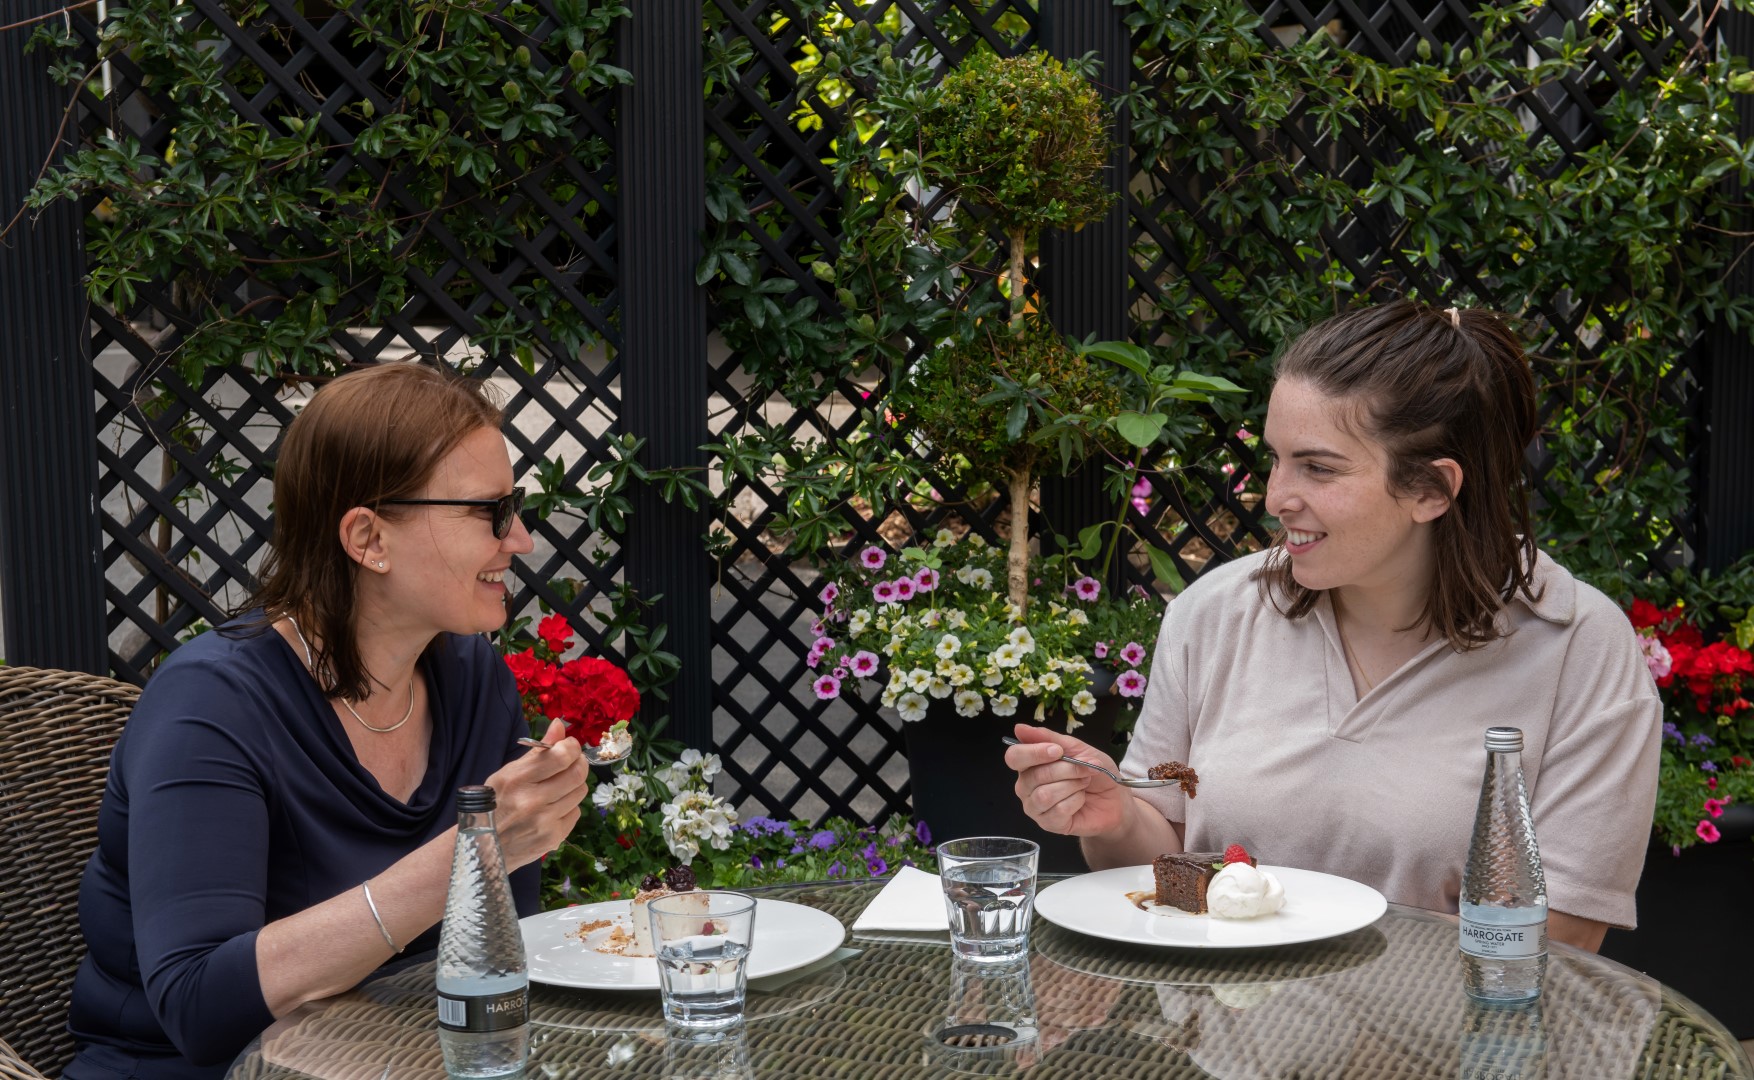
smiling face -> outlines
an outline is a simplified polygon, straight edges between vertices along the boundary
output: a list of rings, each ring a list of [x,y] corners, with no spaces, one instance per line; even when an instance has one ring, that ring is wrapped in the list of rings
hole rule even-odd
[[[1448,500],[1433,496],[1396,496],[1388,489],[1388,451],[1360,430],[1349,402],[1326,395],[1302,379],[1280,379],[1272,393],[1263,437],[1275,461],[1268,478],[1266,508],[1286,529],[1285,546],[1296,582],[1311,590],[1345,588],[1423,598],[1432,585],[1430,524],[1448,508]]]
[[[491,507],[453,506],[397,506],[395,517],[381,516],[383,555],[389,568],[383,583],[391,592],[386,605],[395,620],[426,629],[466,634],[496,630],[506,619],[504,576],[514,555],[531,551],[534,543],[521,521],[516,519],[504,540],[493,537]],[[483,427],[466,436],[439,463],[424,488],[414,497],[432,499],[495,499],[512,491],[514,480],[504,440],[498,429]]]

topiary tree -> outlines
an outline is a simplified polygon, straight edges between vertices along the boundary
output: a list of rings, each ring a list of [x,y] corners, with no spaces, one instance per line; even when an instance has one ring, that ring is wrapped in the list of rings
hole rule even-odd
[[[1012,330],[1019,330],[1025,309],[1024,266],[1029,239],[1042,228],[1078,229],[1103,215],[1115,198],[1102,179],[1110,148],[1105,112],[1100,96],[1081,76],[1047,54],[1035,53],[1003,59],[981,50],[943,78],[926,108],[898,123],[897,138],[918,141],[925,171],[987,211],[990,224],[1005,234],[1008,251]]]

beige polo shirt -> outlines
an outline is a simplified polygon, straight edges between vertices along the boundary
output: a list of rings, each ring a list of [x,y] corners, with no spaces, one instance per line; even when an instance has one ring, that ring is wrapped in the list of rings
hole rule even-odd
[[[1540,601],[1513,600],[1504,611],[1513,633],[1473,652],[1457,653],[1440,639],[1358,700],[1325,594],[1308,618],[1289,620],[1264,599],[1250,575],[1266,557],[1260,553],[1210,571],[1168,606],[1143,707],[1122,771],[1137,777],[1159,761],[1185,760],[1201,777],[1196,798],[1188,800],[1175,788],[1140,792],[1172,821],[1185,821],[1188,850],[1218,850],[1241,842],[1259,861],[1337,874],[1373,885],[1392,902],[1454,913],[1485,762],[1483,731],[1496,724],[1524,731],[1523,765],[1552,909],[1621,926],[1635,924],[1634,894],[1650,834],[1657,782],[1661,717],[1660,701],[1628,620],[1607,598],[1541,554],[1534,577]]]

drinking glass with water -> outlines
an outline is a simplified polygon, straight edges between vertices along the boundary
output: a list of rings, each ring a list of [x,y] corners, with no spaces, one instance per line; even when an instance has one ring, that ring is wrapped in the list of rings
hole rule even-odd
[[[727,892],[689,891],[653,899],[647,906],[656,954],[665,1017],[670,1023],[689,1028],[716,1028],[738,1023],[743,1015],[747,973],[746,961],[752,941],[756,900],[746,895]]]
[[[954,951],[959,957],[976,962],[1006,962],[1026,956],[1036,888],[1039,848],[1033,841],[1003,837],[978,837],[947,841],[939,845],[937,853]]]

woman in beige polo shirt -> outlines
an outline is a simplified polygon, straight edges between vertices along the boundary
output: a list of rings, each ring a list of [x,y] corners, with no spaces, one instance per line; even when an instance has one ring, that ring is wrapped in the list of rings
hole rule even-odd
[[[1121,771],[1137,777],[1160,761],[1186,761],[1201,776],[1196,798],[1172,788],[1133,793],[1061,756],[1105,757],[1077,739],[1020,724],[1008,757],[1025,811],[1049,831],[1079,836],[1092,868],[1148,863],[1160,853],[1243,845],[1262,862],[1335,873],[1373,885],[1393,902],[1454,914],[1484,759],[1483,730],[1504,723],[1525,731],[1524,765],[1548,889],[1551,937],[1594,950],[1609,925],[1630,926],[1656,792],[1661,706],[1628,621],[1613,603],[1538,551],[1531,535],[1521,460],[1537,429],[1536,391],[1521,345],[1496,314],[1481,309],[1436,309],[1399,301],[1327,319],[1295,340],[1280,358],[1263,437],[1273,459],[1266,504],[1283,529],[1273,548],[1209,571],[1168,606],[1141,715]]]

